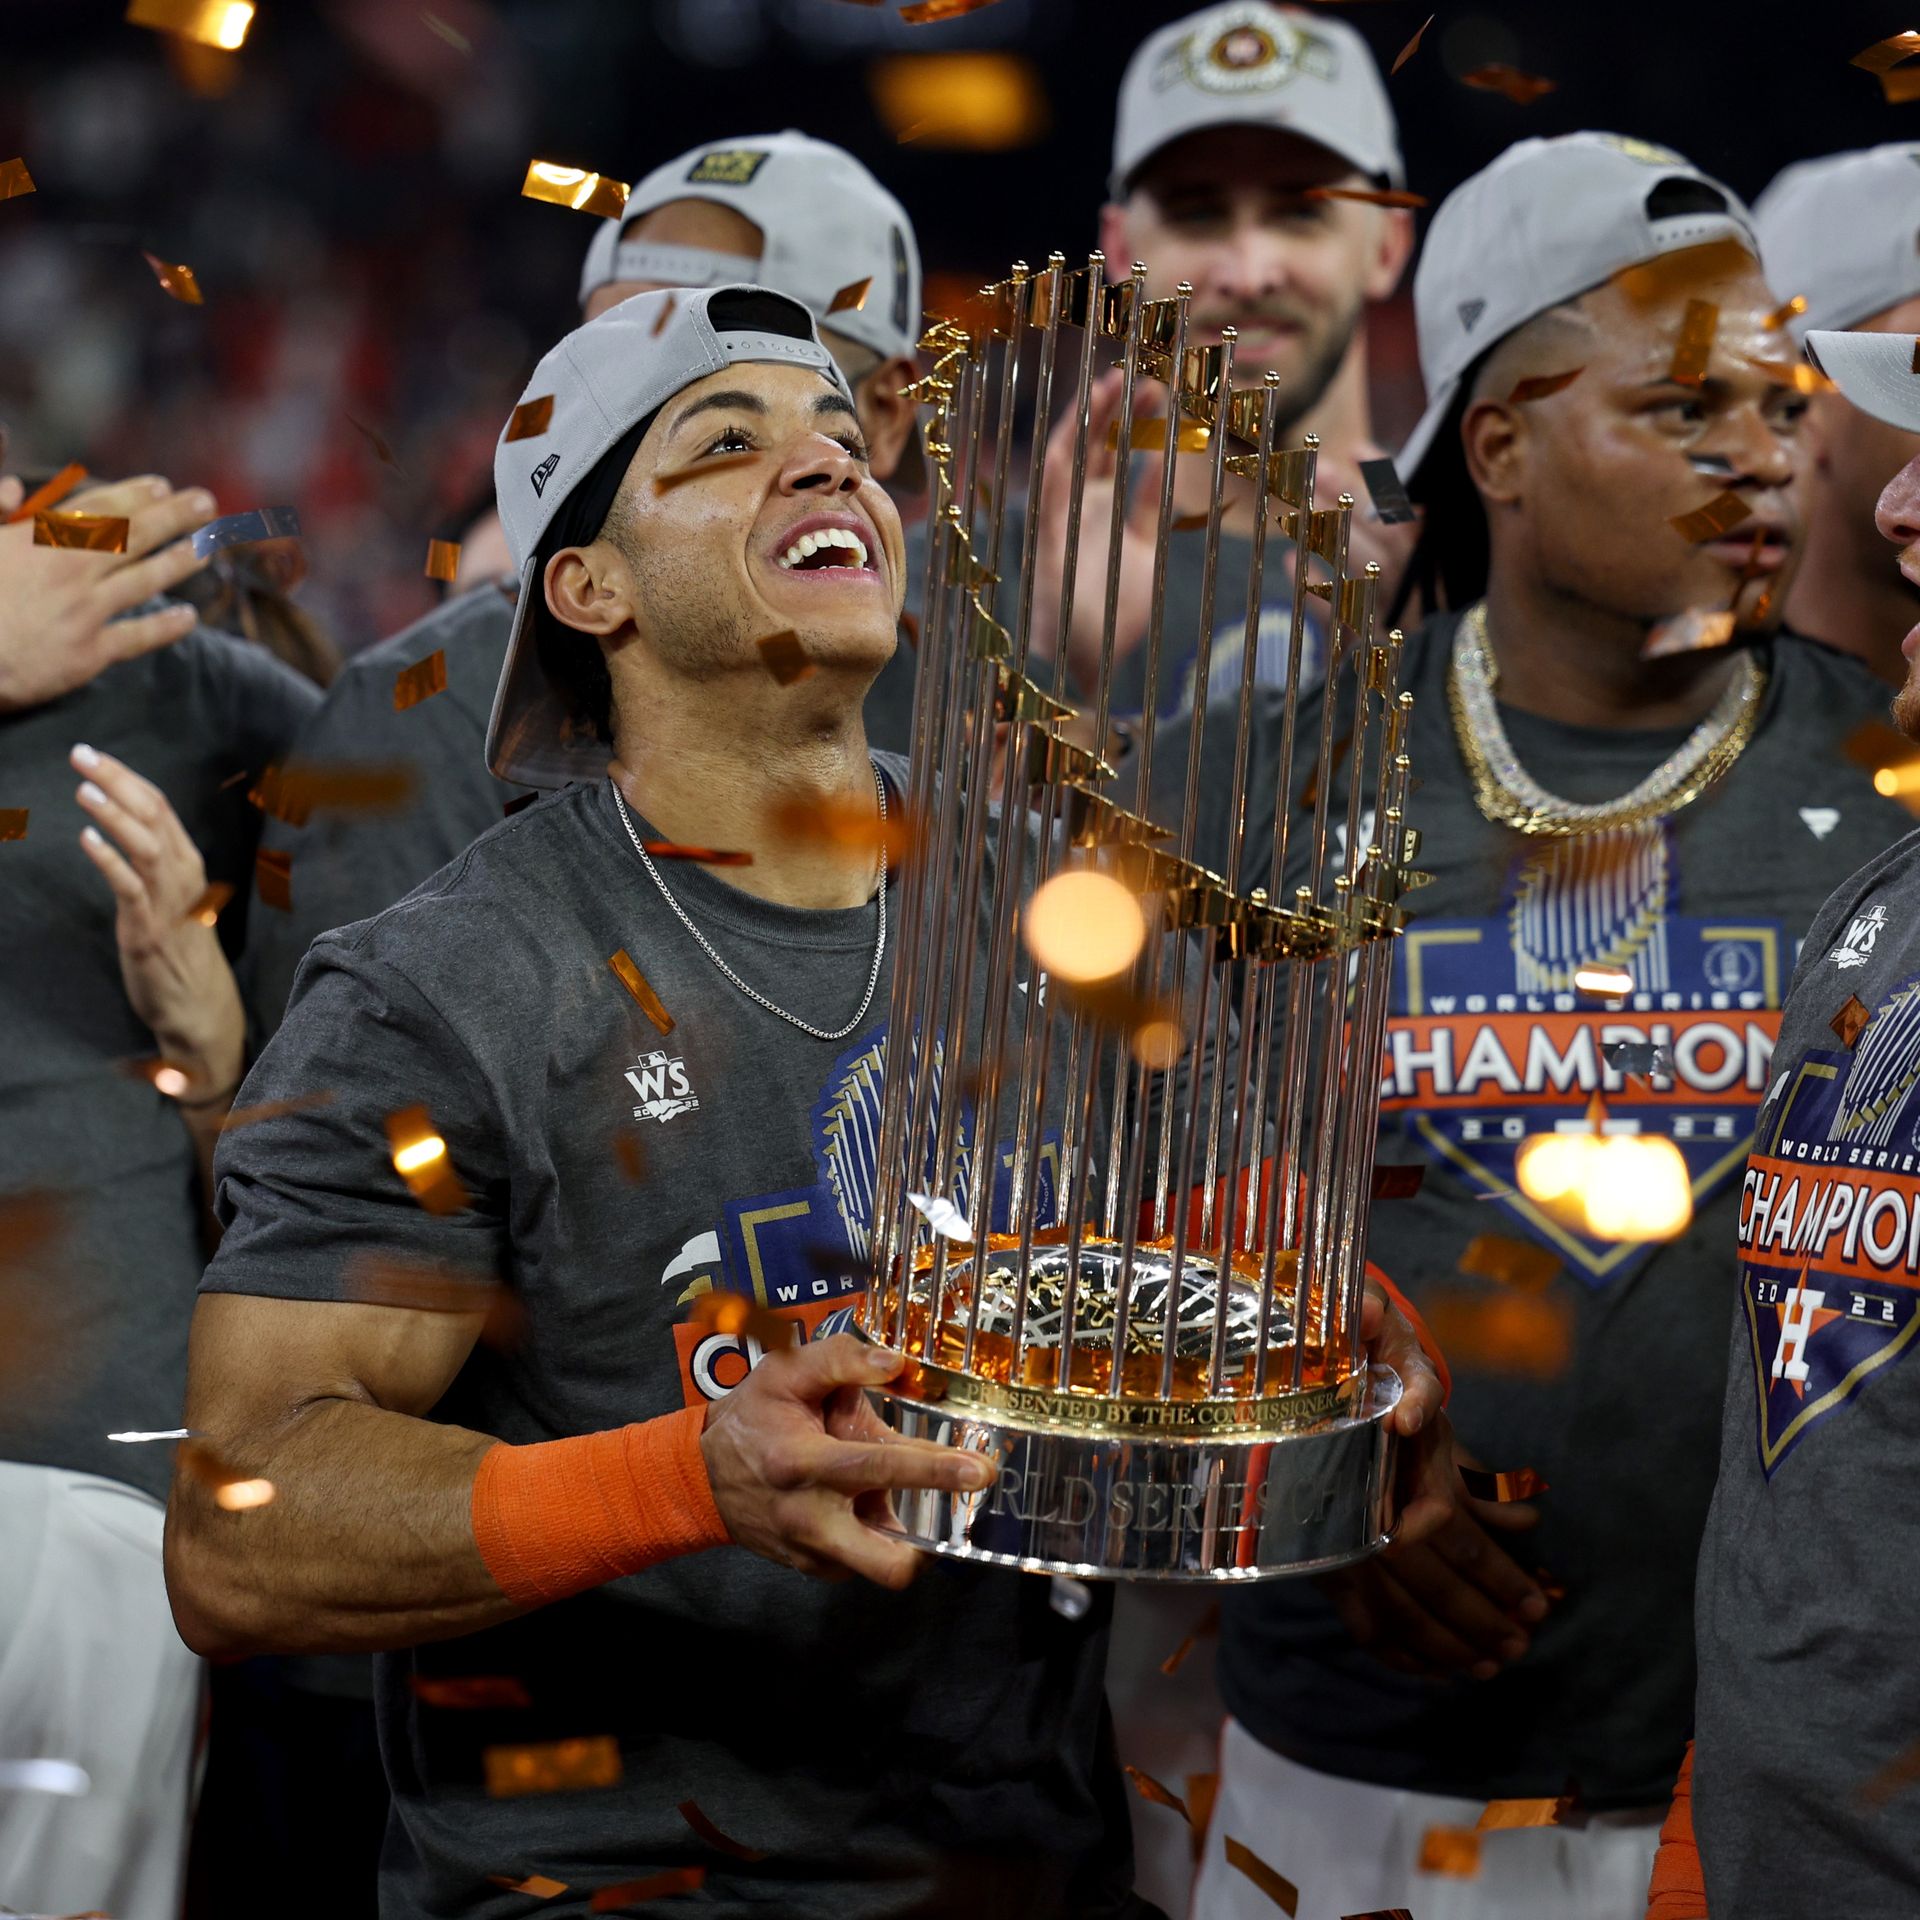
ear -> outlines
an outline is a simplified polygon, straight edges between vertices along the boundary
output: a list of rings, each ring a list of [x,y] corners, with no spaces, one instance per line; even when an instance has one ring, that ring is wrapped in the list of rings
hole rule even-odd
[[[1500,401],[1482,400],[1469,406],[1460,426],[1462,446],[1471,480],[1487,505],[1514,504],[1522,496],[1528,448],[1528,429],[1520,409]]]
[[[900,355],[887,359],[868,373],[857,388],[855,399],[861,427],[868,444],[872,477],[883,483],[891,479],[898,468],[907,443],[915,428],[917,405],[901,391],[918,376],[913,359]]]
[[[1414,228],[1411,211],[1396,209],[1378,209],[1383,214],[1367,269],[1365,291],[1368,301],[1381,301],[1391,295],[1400,282],[1414,247]]]
[[[1108,201],[1101,207],[1099,217],[1099,246],[1105,257],[1107,279],[1123,279],[1130,273],[1134,252],[1128,237],[1128,225],[1125,206]]]
[[[630,581],[623,561],[612,543],[601,540],[586,547],[564,547],[547,562],[543,581],[547,607],[560,622],[574,629],[606,640],[633,622],[634,610]]]

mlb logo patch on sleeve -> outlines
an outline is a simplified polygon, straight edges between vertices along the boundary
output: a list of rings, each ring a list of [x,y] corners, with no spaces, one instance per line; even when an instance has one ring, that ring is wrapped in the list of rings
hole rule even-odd
[[[696,161],[687,176],[688,183],[742,186],[749,184],[769,156],[768,150],[728,149],[709,152]]]

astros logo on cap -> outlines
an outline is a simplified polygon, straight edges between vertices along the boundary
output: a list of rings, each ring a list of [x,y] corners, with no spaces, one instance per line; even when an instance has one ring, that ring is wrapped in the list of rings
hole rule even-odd
[[[714,184],[741,186],[749,184],[769,156],[767,150],[733,149],[711,151],[698,159],[686,177],[689,183]]]
[[[1634,137],[1603,133],[1599,138],[1604,144],[1646,165],[1687,167],[1691,164],[1672,149]]]

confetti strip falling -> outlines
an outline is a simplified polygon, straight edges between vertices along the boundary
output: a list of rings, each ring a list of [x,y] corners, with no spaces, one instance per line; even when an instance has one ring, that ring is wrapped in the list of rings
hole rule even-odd
[[[160,287],[170,296],[183,304],[198,306],[204,304],[204,297],[192,269],[184,264],[169,264],[150,252],[142,252]]]
[[[591,1913],[604,1913],[699,1889],[704,1883],[705,1869],[696,1867],[669,1870],[646,1878],[622,1883],[595,1891],[588,1902]]]
[[[404,711],[445,690],[447,685],[445,649],[437,649],[422,660],[400,670],[396,677],[394,688],[394,707],[396,711]]]
[[[124,18],[130,24],[167,32],[202,45],[230,53],[244,46],[256,10],[250,0],[130,0]]]
[[[1419,1871],[1459,1877],[1470,1877],[1479,1871],[1482,1842],[1478,1833],[1470,1829],[1435,1827],[1423,1833],[1417,1865]]]
[[[536,1873],[519,1880],[505,1875],[487,1875],[488,1881],[505,1889],[543,1899],[550,1899],[569,1890],[569,1883]]]
[[[453,583],[458,576],[461,550],[461,543],[442,539],[430,539],[424,569],[425,577],[444,583]]]
[[[1145,1771],[1131,1765],[1125,1765],[1123,1771],[1139,1795],[1144,1800],[1167,1807],[1178,1814],[1191,1825],[1193,1821],[1191,1812],[1182,1798]]]
[[[1777,331],[1805,313],[1808,305],[1805,295],[1796,294],[1764,318],[1763,327],[1769,331]]]
[[[903,6],[898,17],[906,24],[926,24],[963,16],[995,4],[997,0],[915,0],[914,4]]]
[[[1752,516],[1751,504],[1742,496],[1728,489],[1717,495],[1703,506],[1688,513],[1671,517],[1668,524],[1689,543],[1700,544],[1724,537]]]
[[[799,1326],[744,1295],[721,1289],[712,1289],[696,1296],[689,1309],[689,1323],[710,1332],[755,1341],[763,1350],[774,1351],[795,1347]]]
[[[1297,1914],[1299,1893],[1292,1883],[1270,1866],[1242,1842],[1230,1835],[1224,1837],[1225,1856],[1229,1865],[1245,1875],[1277,1906],[1290,1917]]]
[[[848,310],[857,311],[863,310],[873,283],[871,275],[861,280],[849,283],[836,291],[830,300],[827,310],[829,314]]]
[[[1543,1828],[1562,1824],[1575,1805],[1571,1795],[1554,1798],[1514,1799],[1495,1800],[1488,1803],[1477,1822],[1475,1831],[1480,1832]]]
[[[590,1736],[545,1743],[493,1746],[482,1750],[486,1790],[491,1797],[502,1798],[619,1785],[623,1772],[618,1743],[612,1736]]]
[[[649,840],[642,843],[644,850],[650,857],[713,866],[743,866],[753,864],[753,856],[750,852],[718,849],[683,843]]]
[[[542,395],[517,404],[511,415],[504,436],[505,441],[512,442],[546,433],[550,427],[554,404],[553,395]]]
[[[1544,1287],[1560,1270],[1562,1262],[1548,1249],[1532,1242],[1494,1234],[1475,1235],[1460,1256],[1457,1265],[1459,1272],[1532,1292]]]
[[[1359,472],[1378,516],[1383,524],[1398,524],[1411,522],[1417,518],[1417,510],[1391,457],[1359,461]]]
[[[1397,54],[1390,68],[1390,77],[1398,73],[1417,52],[1421,44],[1425,33],[1433,23],[1435,15],[1430,14]]]
[[[1344,200],[1388,208],[1415,209],[1427,207],[1430,203],[1426,196],[1402,189],[1368,189],[1333,186],[1320,186],[1307,189],[1304,196],[1309,201]]]
[[[1689,298],[1685,308],[1673,356],[1668,367],[1668,379],[1678,384],[1698,387],[1704,383],[1718,324],[1719,310],[1715,303]]]
[[[25,840],[28,831],[30,808],[0,808],[0,842]]]
[[[36,513],[33,522],[34,545],[89,552],[126,553],[130,523],[126,518],[62,511]]]
[[[1713,649],[1729,644],[1736,632],[1736,616],[1731,609],[1691,609],[1682,614],[1656,624],[1650,631],[1641,651],[1641,659],[1654,659]]]
[[[523,197],[584,211],[602,218],[619,218],[630,192],[629,184],[599,173],[536,159],[529,164],[521,191]]]
[[[525,1684],[516,1677],[493,1675],[449,1677],[414,1674],[410,1678],[411,1691],[423,1704],[446,1710],[494,1710],[531,1708],[532,1701]]]
[[[261,848],[256,854],[255,869],[256,892],[263,904],[281,911],[292,911],[290,881],[291,853],[284,851]]]
[[[1583,366],[1558,374],[1526,377],[1518,381],[1508,397],[1508,404],[1524,404],[1551,396],[1569,386],[1584,370]]]
[[[660,1033],[664,1035],[672,1031],[675,1023],[656,992],[628,953],[623,949],[615,952],[609,959],[609,967]]]
[[[69,463],[23,500],[7,518],[7,524],[13,524],[33,518],[58,504],[88,478],[88,470],[80,463]]]
[[[1844,1046],[1850,1051],[1855,1047],[1860,1035],[1871,1021],[1871,1012],[1857,996],[1851,994],[1828,1023]]]
[[[815,670],[797,634],[790,630],[761,639],[756,645],[765,666],[777,684],[783,687],[791,685],[808,676]]]
[[[765,1852],[734,1840],[719,1830],[692,1799],[678,1803],[676,1810],[691,1829],[705,1844],[744,1861],[753,1862],[764,1860],[767,1856]]]
[[[187,910],[183,918],[209,928],[215,926],[220,912],[233,897],[234,888],[226,882],[211,882]]]
[[[1463,84],[1476,89],[1498,93],[1516,105],[1526,107],[1556,88],[1556,83],[1542,76],[1526,72],[1504,63],[1490,63],[1461,76]]]
[[[0,163],[0,201],[36,192],[36,186],[23,158],[12,158]]]
[[[1549,1485],[1535,1470],[1528,1468],[1505,1471],[1492,1471],[1463,1465],[1458,1469],[1468,1492],[1474,1498],[1499,1504],[1508,1504],[1527,1501],[1549,1491]]]
[[[455,1213],[466,1205],[467,1195],[451,1165],[446,1141],[433,1124],[427,1107],[415,1104],[388,1115],[385,1124],[393,1166],[417,1201],[427,1212],[440,1215]]]
[[[328,1105],[335,1097],[330,1090],[233,1109],[220,1120],[217,1130],[224,1133],[286,1115]]]

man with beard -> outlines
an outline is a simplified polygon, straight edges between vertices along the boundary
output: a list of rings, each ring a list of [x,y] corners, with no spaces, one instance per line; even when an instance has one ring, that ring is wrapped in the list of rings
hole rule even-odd
[[[1463,1447],[1489,1470],[1534,1470],[1534,1499],[1470,1499],[1436,1537],[1325,1580],[1228,1594],[1219,1665],[1230,1718],[1196,1911],[1209,1918],[1260,1912],[1258,1891],[1222,1858],[1222,1835],[1249,1836],[1302,1888],[1302,1920],[1405,1905],[1426,1920],[1626,1920],[1640,1912],[1655,1833],[1692,1720],[1692,1570],[1707,1503],[1725,1351],[1724,1257],[1798,937],[1839,869],[1880,849],[1906,824],[1842,750],[1883,698],[1864,666],[1800,639],[1767,636],[1795,527],[1791,486],[1801,401],[1782,358],[1745,208],[1674,152],[1621,136],[1586,133],[1517,144],[1437,210],[1414,284],[1428,411],[1403,457],[1448,605],[1405,643],[1422,867],[1390,1001],[1381,1157],[1422,1166],[1419,1192],[1375,1210],[1369,1251],[1429,1319],[1453,1366],[1452,1416]],[[1661,1242],[1634,1215],[1647,1190],[1576,1181],[1557,1201],[1520,1164],[1522,1142],[1573,1135],[1590,1153],[1595,1130],[1671,1183],[1676,1206]],[[1429,1831],[1475,1827],[1488,1801],[1567,1796],[1578,1818],[1481,1834],[1472,1877],[1422,1871]],[[1302,806],[1307,769],[1280,794],[1278,700],[1257,693],[1250,832],[1271,838],[1275,805]],[[1213,813],[1194,857],[1218,865],[1232,769],[1202,769]],[[1328,768],[1334,821],[1346,820],[1344,766]],[[1299,739],[1319,738],[1318,698],[1301,713]]]
[[[1897,142],[1796,164],[1779,174],[1754,205],[1755,222],[1768,281],[1784,297],[1800,296],[1805,308],[1783,322],[1797,342],[1812,329],[1907,333],[1920,326],[1920,142]],[[1920,453],[1920,438],[1831,392],[1814,395],[1802,431],[1802,498],[1806,524],[1803,556],[1787,599],[1785,616],[1794,629],[1854,655],[1896,687],[1906,682],[1908,667],[1898,650],[1900,637],[1920,611],[1920,593],[1882,561],[1874,508],[1885,478]]]
[[[908,496],[924,489],[924,466],[907,385],[920,321],[920,265],[912,226],[901,204],[853,156],[827,142],[785,132],[706,143],[657,168],[634,187],[620,219],[603,222],[588,250],[578,290],[583,317],[591,318],[641,292],[671,284],[715,285],[746,276],[807,303],[853,389],[876,475]],[[373,762],[409,771],[413,788],[402,813],[322,809],[301,821],[270,820],[263,845],[290,860],[289,908],[263,915],[249,963],[249,1006],[261,1033],[276,1027],[301,959],[317,934],[378,911],[395,901],[493,825],[524,791],[492,776],[484,765],[483,736],[513,617],[510,591],[488,578],[349,663],[295,749],[299,760]],[[906,750],[912,698],[912,647],[903,643],[870,694],[869,727],[877,746]],[[394,695],[399,674],[436,654],[444,660],[445,692],[400,710]],[[836,292],[863,279],[872,282],[863,303],[826,316]],[[477,536],[493,545],[484,520]]]
[[[1378,559],[1394,587],[1413,531],[1369,517],[1358,462],[1385,454],[1370,433],[1365,307],[1393,293],[1412,248],[1411,214],[1366,200],[1405,186],[1394,115],[1366,41],[1345,22],[1252,0],[1229,0],[1179,20],[1148,37],[1129,62],[1118,100],[1109,201],[1100,212],[1100,242],[1110,276],[1124,278],[1134,260],[1146,263],[1150,295],[1164,298],[1184,281],[1194,287],[1191,345],[1217,343],[1226,327],[1237,331],[1237,377],[1246,382],[1270,367],[1281,376],[1278,439],[1320,435],[1323,503],[1347,490],[1364,503],[1354,522],[1355,566]],[[1114,459],[1105,438],[1121,401],[1117,374],[1096,384],[1072,623],[1064,641],[1073,678],[1091,686],[1100,662]],[[1123,713],[1147,705],[1159,455],[1133,458],[1115,637],[1116,699]],[[1155,704],[1190,700],[1200,613],[1198,542],[1186,537],[1170,549]],[[1034,635],[1051,647],[1067,537],[1066,461],[1051,460],[1040,516]],[[1261,619],[1257,678],[1266,685],[1284,680],[1287,662],[1287,568],[1270,546],[1274,606]],[[1249,569],[1250,489],[1235,480],[1223,518],[1222,605]],[[1238,687],[1245,619],[1219,617],[1208,673],[1214,695]],[[1206,462],[1193,460],[1175,476],[1175,518],[1206,505]],[[1302,667],[1303,679],[1323,672],[1325,632],[1316,625]]]
[[[1919,1426],[1908,1354],[1920,1325],[1920,1098],[1913,1010],[1920,974],[1913,908],[1920,844],[1910,833],[1853,874],[1825,902],[1802,944],[1736,1220],[1739,1272],[1715,1493],[1697,1568],[1697,1735],[1664,1836],[1647,1913],[1659,1920],[1792,1920],[1823,1911],[1891,1920],[1920,1908],[1920,1858],[1911,1815],[1919,1699],[1914,1664],[1896,1644],[1910,1596],[1911,1462]],[[1809,334],[1807,350],[1846,398],[1911,445],[1920,428],[1913,373],[1920,336],[1871,329]],[[1909,588],[1920,588],[1920,455],[1884,486],[1874,518]],[[1892,716],[1907,737],[1920,740],[1920,624],[1898,641],[1910,667]]]

